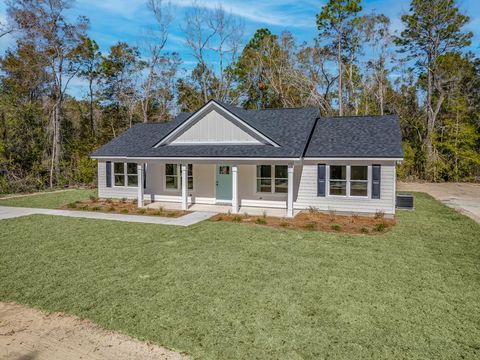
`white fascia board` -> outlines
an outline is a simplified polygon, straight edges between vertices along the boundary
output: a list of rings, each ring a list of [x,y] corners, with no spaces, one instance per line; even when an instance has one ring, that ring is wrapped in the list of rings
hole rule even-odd
[[[192,122],[213,106],[222,111],[226,112],[236,120],[248,129],[266,141],[266,142],[275,147],[281,146],[275,142],[264,135],[231,112],[214,101],[212,100],[206,104],[194,114],[192,115],[185,121],[155,145],[154,144],[154,148],[164,145],[169,142],[171,138],[176,136],[186,127]]]
[[[114,156],[91,156],[92,159],[99,160],[107,160],[111,159],[116,160],[132,161],[161,160],[189,160],[196,161],[194,160],[202,161],[209,160],[222,161],[226,160],[231,161],[286,161],[299,161],[303,159],[299,158],[260,158],[238,157],[136,157]]]
[[[403,161],[403,158],[391,158],[369,157],[364,157],[366,158],[358,157],[323,157],[325,158],[317,157],[306,157],[302,160],[309,161],[337,161],[335,160],[342,161],[352,161],[356,160],[361,161]]]

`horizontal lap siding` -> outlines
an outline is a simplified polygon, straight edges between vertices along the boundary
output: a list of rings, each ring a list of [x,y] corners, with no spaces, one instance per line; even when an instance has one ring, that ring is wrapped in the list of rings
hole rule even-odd
[[[395,166],[393,162],[365,162],[357,161],[349,163],[349,165],[364,165],[381,164],[381,198],[379,199],[349,197],[347,198],[326,196],[322,197],[317,196],[317,163],[312,163],[304,164],[301,173],[300,183],[298,185],[298,192],[294,204],[294,208],[299,209],[306,209],[311,206],[315,207],[323,211],[333,210],[341,212],[370,213],[374,213],[378,211],[382,211],[386,214],[394,214],[395,210],[394,206],[395,178]],[[321,162],[330,165],[345,165],[345,163],[331,162]],[[325,186],[328,187],[328,181]]]
[[[103,161],[98,161],[98,196],[101,198],[114,198],[119,199],[123,198],[132,199],[136,199],[138,196],[138,187],[117,187],[113,186],[114,182],[112,179],[112,187],[106,187],[106,163]],[[112,175],[113,173],[113,161],[112,163]]]

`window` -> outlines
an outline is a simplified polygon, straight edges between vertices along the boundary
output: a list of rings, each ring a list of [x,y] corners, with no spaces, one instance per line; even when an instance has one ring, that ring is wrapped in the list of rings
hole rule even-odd
[[[114,186],[124,186],[137,187],[138,183],[137,164],[135,163],[114,163]]]
[[[125,180],[124,167],[124,163],[114,163],[114,182],[115,186],[125,186]]]
[[[127,186],[138,186],[138,179],[137,168],[137,164],[133,163],[127,163]]]
[[[364,196],[364,197],[368,196],[368,166],[351,166],[350,183],[350,196]]]
[[[330,165],[329,180],[329,195],[360,197],[364,197],[368,196],[368,166],[357,166],[335,165]]]
[[[335,195],[346,196],[347,182],[347,176],[346,166],[332,165],[330,167],[330,180],[329,191],[330,195]]]
[[[178,182],[179,184],[178,177],[178,173],[179,173],[177,164],[166,164],[165,166],[166,184],[166,188],[169,189],[178,189]]]
[[[189,164],[187,165],[188,169],[188,188],[189,190],[193,190],[193,165],[191,164]]]
[[[267,193],[271,193],[272,191],[272,175],[271,166],[269,165],[257,165],[257,192]]]
[[[288,191],[288,166],[286,165],[275,165],[275,192],[278,193],[287,193]]]
[[[166,189],[179,189],[181,186],[181,164],[165,164]],[[193,165],[188,163],[188,189],[193,191]]]
[[[262,193],[288,193],[288,165],[257,165],[257,182],[256,186],[257,192]]]

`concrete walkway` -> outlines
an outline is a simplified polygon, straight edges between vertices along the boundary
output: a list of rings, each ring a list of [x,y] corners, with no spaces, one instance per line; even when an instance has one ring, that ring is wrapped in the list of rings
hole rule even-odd
[[[32,215],[36,214],[61,216],[81,218],[97,219],[119,221],[142,223],[167,225],[188,226],[198,223],[207,219],[217,214],[214,212],[196,211],[177,218],[173,218],[156,216],[130,215],[107,213],[85,211],[65,210],[34,208],[10,207],[0,206],[0,219],[16,218],[16,217]]]

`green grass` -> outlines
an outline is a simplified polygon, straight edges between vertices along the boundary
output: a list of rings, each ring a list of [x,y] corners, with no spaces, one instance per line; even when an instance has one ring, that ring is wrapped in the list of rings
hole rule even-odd
[[[0,199],[0,206],[32,207],[33,208],[57,208],[63,205],[77,201],[88,200],[90,196],[96,196],[98,190],[94,189],[76,189],[59,192],[45,192],[44,194],[38,195],[25,196],[7,199]]]
[[[62,311],[90,319],[106,328],[122,331],[138,338],[189,353],[193,358],[212,359],[355,359],[366,358],[439,359],[480,358],[480,225],[444,206],[427,195],[416,194],[416,212],[399,212],[397,226],[384,234],[351,236],[328,233],[272,229],[229,222],[205,222],[187,228],[47,216],[40,215],[0,221],[0,299],[16,301],[49,311]]]

